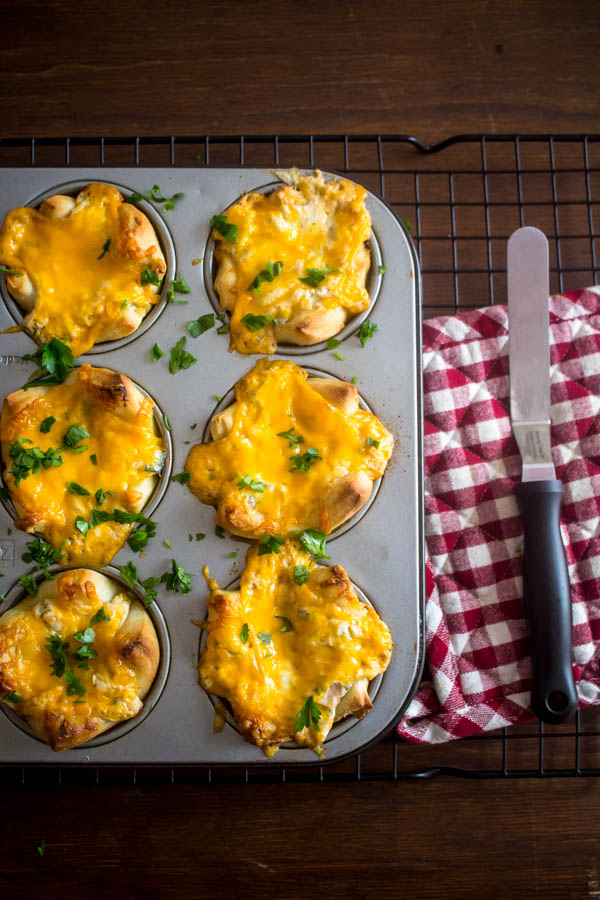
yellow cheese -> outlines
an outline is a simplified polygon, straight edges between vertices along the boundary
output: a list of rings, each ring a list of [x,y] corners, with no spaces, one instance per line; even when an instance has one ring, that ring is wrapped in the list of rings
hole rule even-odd
[[[370,216],[365,207],[366,189],[346,180],[325,181],[319,173],[315,176],[298,177],[293,183],[269,194],[250,192],[226,212],[227,221],[238,227],[238,240],[230,243],[215,230],[212,235],[218,240],[216,256],[218,262],[225,257],[233,263],[235,272],[234,299],[230,326],[232,347],[244,352],[270,352],[266,330],[249,331],[241,321],[247,313],[288,321],[295,316],[312,310],[342,307],[352,316],[369,307],[369,297],[359,273],[358,253],[371,234]],[[263,282],[256,291],[248,289],[260,271],[268,269],[268,263],[283,263],[281,271],[271,282]],[[315,288],[301,281],[309,268],[322,269],[334,270]]]
[[[63,460],[61,465],[30,473],[17,484],[10,468],[5,472],[5,480],[14,501],[22,511],[18,524],[30,531],[40,531],[56,549],[65,541],[67,558],[97,565],[106,564],[124,542],[133,526],[108,522],[89,529],[85,537],[74,525],[78,515],[88,522],[92,510],[112,511],[117,508],[127,511],[138,510],[148,491],[148,481],[158,469],[164,452],[162,439],[155,433],[153,402],[145,397],[135,417],[118,416],[88,386],[91,367],[83,364],[77,371],[77,378],[71,383],[50,386],[42,396],[36,397],[7,422],[2,431],[2,442],[5,448],[20,439],[24,449],[37,447],[44,451],[53,447]],[[89,434],[73,449],[63,446],[64,435],[72,425],[82,426]],[[47,434],[40,431],[41,423],[49,416],[56,419]],[[100,489],[113,492],[99,505],[94,494]],[[84,496],[70,491],[68,483],[75,483],[90,493]]]
[[[297,716],[305,701],[312,696],[321,714],[318,729],[311,727],[313,742],[318,745],[331,726],[335,705],[327,692],[336,682],[348,688],[362,678],[371,679],[387,668],[392,646],[389,630],[372,608],[358,599],[344,571],[339,566],[325,571],[293,542],[286,542],[279,553],[259,555],[256,547],[248,552],[239,592],[221,592],[215,582],[210,582],[209,618],[206,624],[206,645],[199,662],[200,683],[205,690],[229,701],[243,735],[263,747],[295,736]],[[304,584],[298,585],[293,577],[297,566],[305,567],[309,574]],[[323,586],[318,579],[321,573],[332,577],[331,586]]]
[[[139,706],[136,674],[116,651],[114,637],[127,616],[132,597],[125,593],[118,593],[103,605],[89,581],[84,592],[68,572],[58,576],[57,596],[36,603],[35,599],[8,615],[0,628],[0,652],[2,683],[6,689],[14,690],[23,701],[18,707],[19,716],[39,718],[47,713],[67,716],[71,722],[84,722],[89,715],[116,722],[129,717]],[[52,657],[46,645],[47,640],[57,632],[66,644],[67,665],[84,686],[85,694],[67,694],[67,680],[52,673]],[[83,644],[72,636],[90,627],[90,620],[102,607],[110,620],[93,625],[95,636],[91,649],[97,653],[96,658],[87,660],[88,669],[81,668],[70,656]]]
[[[121,217],[122,198],[116,188],[102,184],[91,184],[87,189],[88,202],[79,205],[76,211],[64,218],[49,218],[31,207],[15,208],[8,214],[0,231],[0,260],[11,269],[27,273],[36,291],[34,319],[30,330],[43,329],[47,341],[51,335],[69,344],[76,357],[91,347],[108,322],[120,319],[125,306],[146,309],[159,298],[150,284],[141,286],[140,274],[144,266],[135,255],[130,255]],[[109,248],[103,253],[107,240]]]
[[[373,414],[363,409],[349,415],[344,414],[313,389],[304,370],[290,362],[262,359],[236,385],[236,404],[232,429],[227,436],[213,442],[194,446],[189,453],[185,468],[192,473],[188,487],[203,502],[231,509],[255,509],[261,514],[262,522],[253,531],[253,537],[268,534],[285,534],[309,527],[315,527],[327,533],[331,530],[324,503],[329,487],[349,473],[365,472],[373,480],[382,475],[393,448],[393,437]],[[313,447],[320,457],[306,471],[292,470],[292,457],[305,453]],[[265,485],[262,493],[237,483],[247,475]],[[302,442],[296,443],[278,435],[291,430]]]

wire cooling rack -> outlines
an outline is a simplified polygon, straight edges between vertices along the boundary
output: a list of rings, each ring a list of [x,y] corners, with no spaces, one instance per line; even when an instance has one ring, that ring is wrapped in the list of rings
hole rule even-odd
[[[446,314],[506,300],[506,242],[514,229],[524,225],[538,226],[549,237],[551,262],[550,285],[552,293],[597,284],[600,258],[600,135],[463,135],[429,146],[408,135],[274,135],[212,137],[0,139],[0,166],[176,165],[181,166],[306,166],[341,171],[383,196],[410,229],[421,261],[425,317]],[[338,763],[285,769],[274,762],[260,768],[82,767],[42,768],[0,767],[0,785],[143,783],[251,782],[392,780],[447,775],[469,778],[600,776],[600,713],[590,708],[559,727],[530,723],[441,746],[427,747],[405,743],[392,733],[363,753]]]

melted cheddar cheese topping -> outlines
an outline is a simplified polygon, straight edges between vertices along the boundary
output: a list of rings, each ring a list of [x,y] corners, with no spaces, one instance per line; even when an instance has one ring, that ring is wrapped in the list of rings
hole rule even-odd
[[[0,260],[11,269],[27,274],[35,292],[35,307],[28,329],[36,339],[46,343],[53,336],[69,344],[75,356],[85,353],[96,341],[109,323],[122,319],[127,308],[141,318],[157,300],[156,287],[151,284],[141,285],[141,273],[148,263],[139,261],[139,254],[132,251],[123,209],[123,200],[116,188],[98,183],[89,185],[84,194],[84,200],[65,218],[51,218],[30,207],[16,208],[8,214],[0,231]]]
[[[361,679],[371,679],[386,670],[391,655],[392,643],[389,630],[371,607],[359,600],[344,569],[320,566],[293,542],[286,542],[278,554],[259,554],[257,548],[249,549],[239,591],[223,593],[214,581],[210,581],[209,616],[205,625],[206,643],[199,660],[200,684],[207,692],[228,700],[243,736],[272,753],[281,742],[292,739],[318,750],[332,725],[341,687],[347,690]],[[316,724],[296,730],[300,710],[311,696],[321,714]],[[294,578],[298,567],[304,567],[305,583],[299,585]]]
[[[212,442],[194,446],[189,453],[185,468],[191,473],[188,488],[203,502],[217,506],[217,522],[226,528],[232,520],[240,523],[239,531],[254,537],[270,534],[286,534],[305,528],[317,528],[328,534],[331,530],[326,501],[331,487],[349,473],[364,472],[373,480],[382,475],[393,448],[393,438],[375,415],[362,408],[347,416],[313,389],[305,371],[291,362],[261,359],[236,385],[232,428],[226,436]],[[293,458],[301,456],[315,449],[320,458],[313,462],[307,460],[308,468],[294,468]],[[247,476],[262,484],[262,491],[240,483]],[[279,435],[290,431],[297,441]]]
[[[343,308],[349,318],[369,307],[369,296],[364,284],[366,274],[360,255],[371,233],[371,220],[365,205],[366,189],[344,179],[325,181],[319,171],[316,175],[294,177],[293,185],[287,185],[268,194],[253,192],[247,194],[225,212],[227,221],[238,227],[237,241],[229,243],[215,228],[213,236],[217,242],[216,261],[226,260],[233,268],[235,277],[229,292],[234,297],[225,304],[232,314],[230,323],[231,347],[243,353],[274,353],[273,323],[251,332],[241,320],[248,314],[274,317],[274,324],[317,309]],[[263,282],[256,291],[248,288],[261,271],[268,270],[269,263],[283,263],[280,273],[270,282]],[[333,270],[315,287],[299,280],[308,275],[307,269],[326,269]]]
[[[136,601],[119,587],[109,599],[100,601],[91,581],[85,582],[84,589],[72,572],[66,572],[56,577],[56,593],[43,592],[46,596],[27,598],[0,618],[0,681],[3,692],[15,692],[22,702],[9,704],[21,717],[43,721],[48,715],[68,718],[72,726],[82,725],[91,717],[114,723],[135,716],[141,707],[136,674],[116,648],[115,636],[127,618],[131,604]],[[86,693],[67,693],[68,681],[52,672],[53,659],[45,642],[57,634],[66,647],[67,666],[83,684]],[[86,661],[88,669],[79,666],[77,658],[72,656],[83,644],[73,636],[85,631],[99,609],[103,609],[109,620],[94,623],[94,642],[89,645],[98,656]]]
[[[89,523],[92,510],[111,512],[116,508],[129,512],[139,512],[151,493],[165,456],[163,441],[156,433],[153,401],[144,397],[136,414],[128,417],[115,414],[90,385],[92,369],[87,364],[80,367],[73,382],[49,387],[8,420],[1,432],[3,456],[7,468],[3,476],[20,515],[17,524],[27,530],[40,532],[56,549],[64,542],[63,550],[64,560],[97,565],[106,565],[124,543],[133,526],[114,522],[105,522],[89,528],[85,535],[75,525],[78,516]],[[34,446],[43,451],[53,448],[63,460],[62,464],[31,472],[17,482],[11,466],[9,451],[14,442],[20,442],[24,450]],[[64,445],[64,436],[73,425],[83,427],[90,435],[80,439],[74,449]],[[39,426],[51,416],[56,420],[47,433],[42,433]],[[71,486],[75,484],[89,493],[81,495]],[[100,489],[106,495],[100,504],[96,494]]]

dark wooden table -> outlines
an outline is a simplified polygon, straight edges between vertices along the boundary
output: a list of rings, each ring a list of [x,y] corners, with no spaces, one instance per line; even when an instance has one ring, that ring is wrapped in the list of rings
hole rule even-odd
[[[3,136],[319,133],[411,133],[430,143],[463,132],[600,132],[600,4],[595,0],[471,0],[467,2],[303,2],[154,2],[24,0],[2,3],[3,39],[0,86]],[[598,804],[600,783],[591,777],[476,781],[436,776],[429,780],[390,783],[121,786],[4,787],[0,796],[3,829],[0,896],[174,897],[373,898],[587,898],[600,897]],[[426,751],[435,762],[467,765],[473,744]],[[43,836],[47,844],[43,858],[35,850]]]

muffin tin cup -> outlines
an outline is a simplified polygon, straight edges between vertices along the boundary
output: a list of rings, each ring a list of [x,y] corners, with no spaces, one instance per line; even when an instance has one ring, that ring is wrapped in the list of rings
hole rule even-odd
[[[270,760],[230,727],[214,735],[212,702],[198,684],[198,629],[191,622],[205,619],[207,590],[201,570],[205,563],[221,586],[232,583],[242,572],[247,541],[215,534],[215,510],[200,503],[185,486],[168,481],[172,473],[182,472],[190,445],[201,441],[212,415],[230,401],[232,387],[261,357],[228,352],[229,334],[217,334],[216,327],[193,340],[186,330],[186,322],[215,310],[211,260],[210,217],[228,209],[245,191],[273,189],[273,172],[261,168],[183,169],[173,168],[5,169],[0,214],[4,218],[11,208],[98,180],[115,185],[127,196],[130,191],[145,193],[157,183],[165,196],[185,192],[172,211],[159,204],[139,203],[157,229],[169,267],[168,279],[182,271],[192,293],[176,297],[188,304],[165,303],[161,314],[154,308],[137,331],[122,342],[101,345],[78,360],[124,372],[156,401],[158,409],[169,418],[172,466],[144,510],[158,525],[144,555],[132,553],[127,545],[112,559],[111,573],[132,559],[142,580],[169,571],[172,557],[192,576],[192,591],[184,596],[159,589],[156,611],[162,613],[170,642],[170,664],[160,700],[142,722],[126,731],[121,725],[81,747],[57,753],[25,732],[6,715],[0,715],[0,761],[8,764],[183,765],[304,765],[338,760],[376,741],[401,716],[418,684],[423,658],[423,535],[420,360],[420,283],[417,259],[407,232],[386,203],[368,191],[367,204],[373,223],[372,264],[368,284],[373,293],[370,311],[350,321],[339,336],[341,361],[322,344],[309,347],[280,346],[274,358],[290,359],[311,373],[350,381],[356,376],[360,398],[395,436],[395,452],[368,505],[328,537],[330,563],[343,565],[354,584],[360,586],[391,631],[394,647],[387,673],[370,685],[375,706],[363,720],[348,719],[333,728],[322,761],[309,749],[286,745]],[[23,333],[0,335],[0,367],[3,395],[23,386],[35,367],[21,358],[32,351],[32,340]],[[30,569],[21,557],[31,536],[16,529],[6,508],[0,508],[0,590]],[[185,349],[197,358],[196,364],[173,375],[168,371],[169,351],[183,335],[187,338]],[[0,330],[13,327],[15,319],[1,277]],[[363,349],[355,332],[367,316],[379,329]],[[166,354],[157,362],[151,362],[150,351],[156,342]]]

